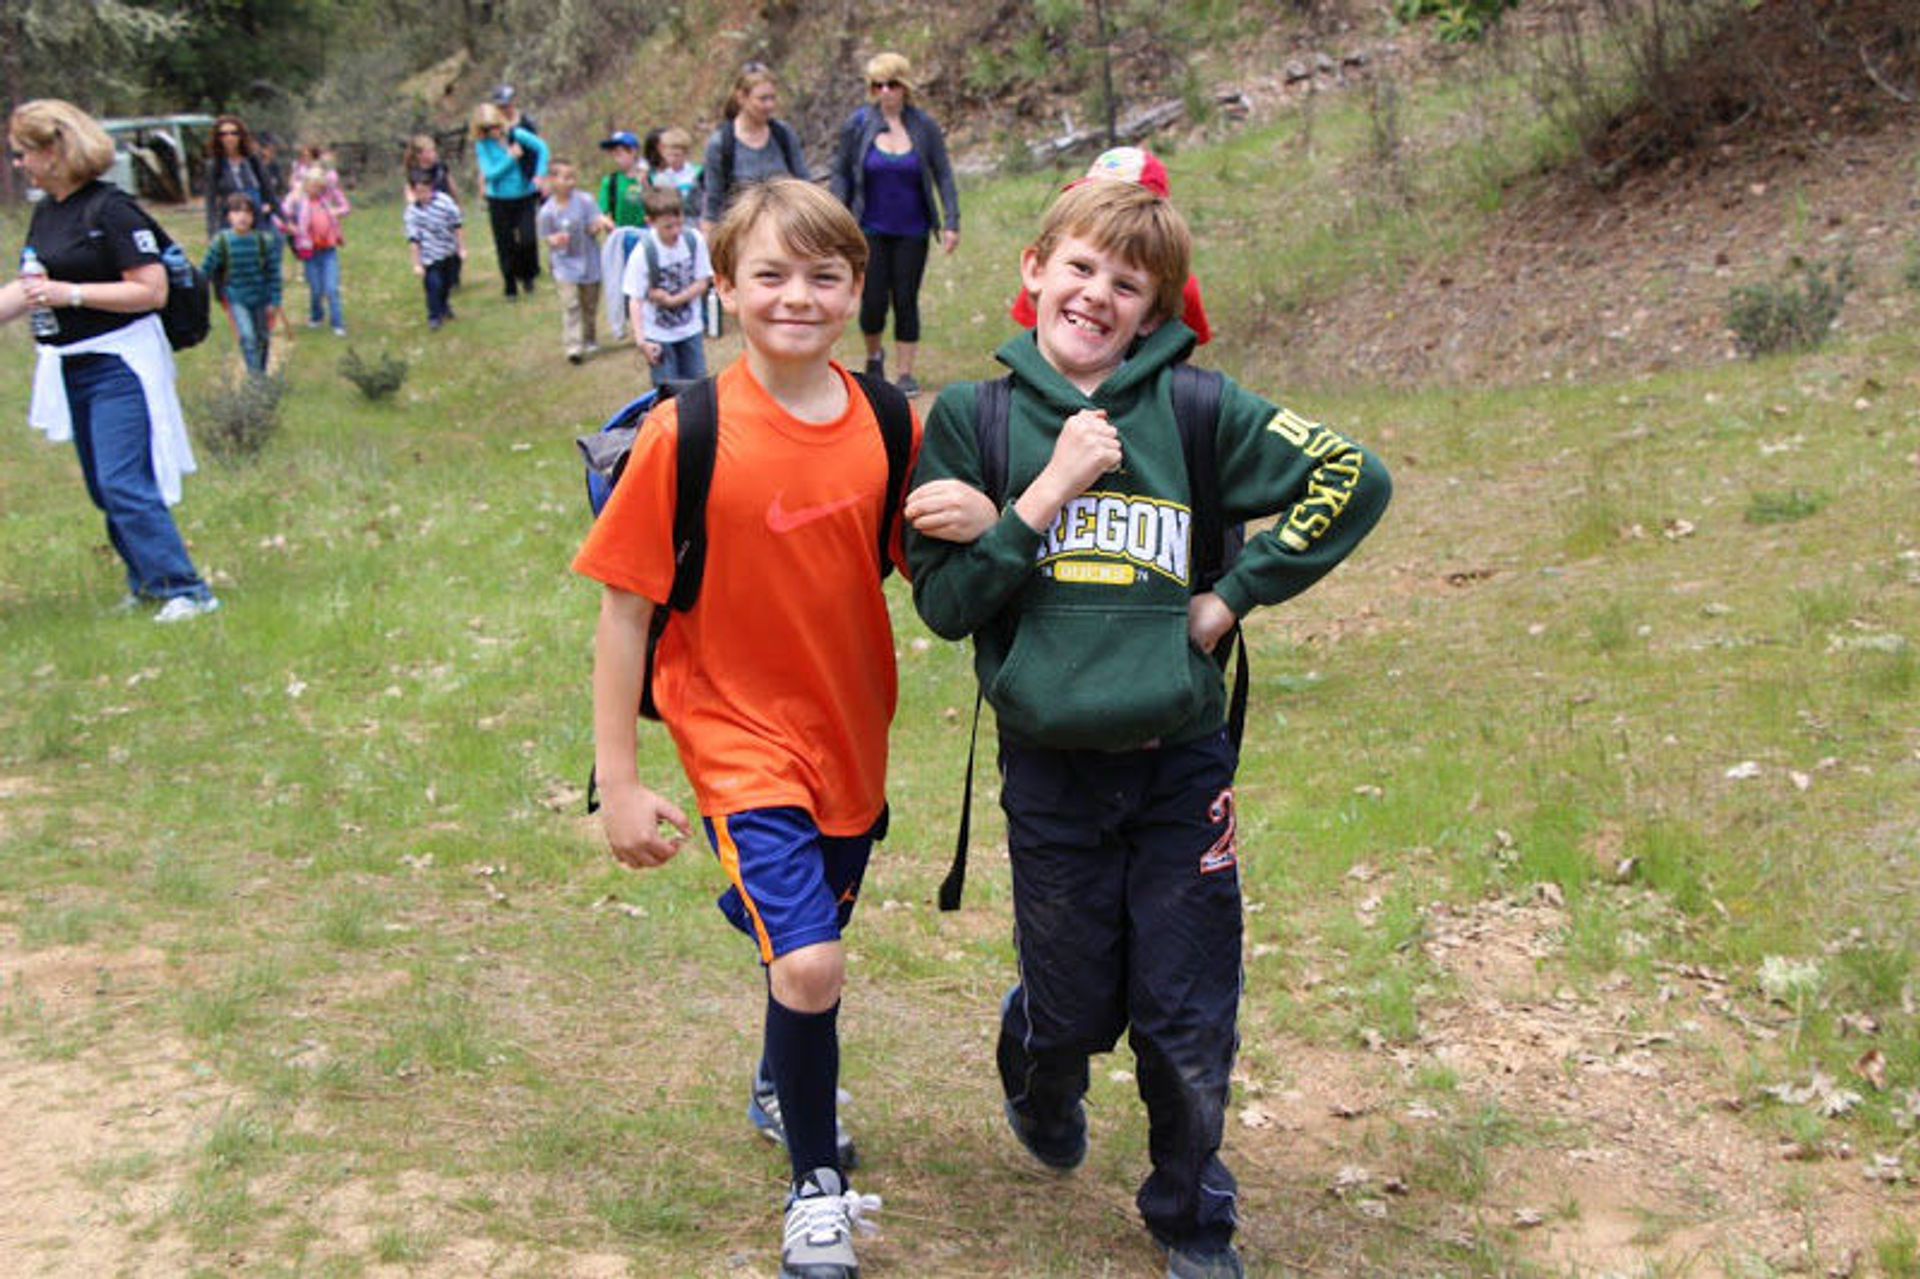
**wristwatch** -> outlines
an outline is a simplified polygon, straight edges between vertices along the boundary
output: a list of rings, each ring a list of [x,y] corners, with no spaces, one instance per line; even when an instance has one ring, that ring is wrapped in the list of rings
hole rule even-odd
[[[79,309],[83,304],[83,298],[81,286],[77,284],[70,285],[69,308]]]

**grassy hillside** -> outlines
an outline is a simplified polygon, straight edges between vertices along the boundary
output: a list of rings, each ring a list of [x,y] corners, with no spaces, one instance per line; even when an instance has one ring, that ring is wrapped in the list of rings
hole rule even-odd
[[[1918,1273],[1920,890],[1920,350],[1909,327],[1802,356],[1623,380],[1432,391],[1331,384],[1291,400],[1378,449],[1396,474],[1396,507],[1355,561],[1298,602],[1253,618],[1254,700],[1239,797],[1248,910],[1243,1055],[1227,1151],[1240,1176],[1249,1269],[1263,1274]],[[741,1119],[761,1000],[750,957],[710,909],[719,878],[698,849],[645,877],[617,870],[581,811],[593,590],[565,571],[587,521],[571,442],[639,387],[630,356],[566,365],[550,293],[512,307],[497,295],[482,228],[455,325],[428,336],[390,205],[352,217],[344,269],[353,346],[411,362],[399,396],[370,406],[334,370],[346,342],[299,329],[288,353],[284,431],[257,464],[192,476],[178,518],[229,607],[186,627],[106,615],[119,580],[69,455],[22,430],[29,351],[18,325],[0,337],[0,671],[0,1129],[21,1225],[0,1236],[0,1271],[25,1274],[771,1274],[782,1163]],[[856,922],[843,1034],[864,1188],[885,1196],[885,1235],[862,1250],[872,1275],[1149,1275],[1157,1260],[1131,1216],[1145,1139],[1125,1052],[1095,1063],[1092,1157],[1070,1180],[1038,1175],[1003,1133],[990,1063],[993,1007],[1011,977],[1005,857],[991,780],[980,798],[967,909],[943,916],[931,904],[950,847],[970,687],[966,652],[930,638],[894,586],[903,700],[893,740],[895,822]],[[1293,280],[1369,272],[1414,225],[1300,197],[1365,155],[1368,117],[1362,103],[1324,110],[1311,149],[1286,146],[1297,123],[1169,157],[1203,240],[1200,272],[1224,336],[1207,358],[1279,395],[1264,342]],[[1038,177],[969,184],[964,248],[930,271],[923,381],[986,373],[1021,241],[1054,184]],[[223,334],[182,360],[189,399],[209,393],[234,354]],[[684,798],[663,733],[647,732],[641,768]]]

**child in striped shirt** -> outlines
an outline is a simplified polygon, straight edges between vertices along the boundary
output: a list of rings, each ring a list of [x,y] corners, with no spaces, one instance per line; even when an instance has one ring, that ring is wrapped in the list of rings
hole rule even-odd
[[[437,331],[445,321],[455,317],[448,296],[467,253],[461,210],[450,194],[437,190],[432,173],[419,169],[409,175],[407,204],[403,216],[415,274],[423,279],[429,329]]]
[[[247,370],[255,375],[266,373],[271,329],[278,323],[282,295],[281,254],[276,236],[255,228],[256,208],[251,195],[236,191],[225,198],[227,228],[214,237],[201,266],[211,281],[233,324]]]

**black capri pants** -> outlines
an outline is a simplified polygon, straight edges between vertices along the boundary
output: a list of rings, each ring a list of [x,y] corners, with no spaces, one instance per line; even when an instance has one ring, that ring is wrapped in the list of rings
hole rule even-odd
[[[864,231],[869,253],[858,322],[862,333],[871,336],[883,333],[890,304],[893,311],[895,341],[916,344],[920,338],[919,292],[929,254],[932,236],[903,236]]]
[[[508,296],[514,295],[523,285],[529,289],[540,272],[536,219],[540,195],[530,194],[524,197],[504,198],[487,197],[488,211],[500,270]]]

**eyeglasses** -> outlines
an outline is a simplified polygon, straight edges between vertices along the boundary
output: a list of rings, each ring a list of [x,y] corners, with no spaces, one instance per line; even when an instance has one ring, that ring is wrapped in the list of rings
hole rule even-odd
[[[900,90],[905,88],[904,83],[897,79],[869,81],[870,91],[877,92],[884,90]]]
[[[236,137],[241,136],[241,130],[234,128],[221,128],[216,131],[216,136],[225,137]]]

